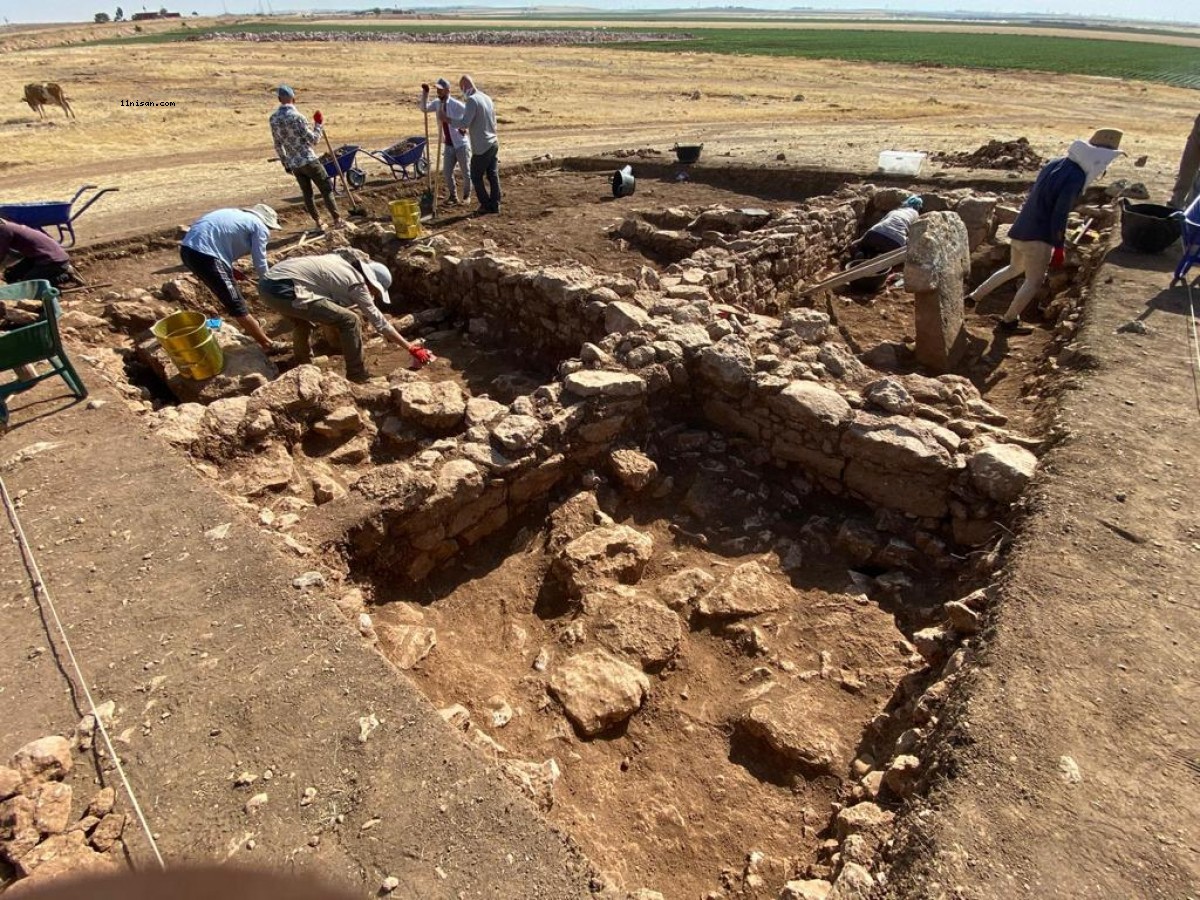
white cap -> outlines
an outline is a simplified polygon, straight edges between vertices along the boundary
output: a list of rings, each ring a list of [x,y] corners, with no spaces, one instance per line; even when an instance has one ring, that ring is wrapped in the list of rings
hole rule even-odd
[[[386,266],[379,262],[371,261],[362,266],[362,270],[368,281],[381,295],[381,302],[385,305],[391,305],[389,290],[392,282],[392,275]]]
[[[277,230],[281,227],[275,210],[271,206],[261,203],[250,207],[243,208],[243,210],[251,213],[258,217],[266,225],[268,229]]]

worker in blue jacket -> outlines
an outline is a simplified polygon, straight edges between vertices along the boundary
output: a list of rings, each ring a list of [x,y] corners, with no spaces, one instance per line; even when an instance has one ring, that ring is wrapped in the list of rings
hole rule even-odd
[[[1023,274],[1025,279],[997,327],[1003,333],[1029,333],[1030,329],[1020,324],[1020,316],[1036,294],[1051,267],[1062,267],[1065,258],[1066,228],[1069,215],[1084,190],[1103,174],[1112,161],[1123,153],[1118,149],[1123,133],[1115,129],[1098,129],[1088,141],[1076,140],[1071,144],[1065,157],[1052,160],[1043,167],[1008,235],[1011,246],[1010,264],[997,272],[964,298],[965,305],[972,306],[1001,285]]]

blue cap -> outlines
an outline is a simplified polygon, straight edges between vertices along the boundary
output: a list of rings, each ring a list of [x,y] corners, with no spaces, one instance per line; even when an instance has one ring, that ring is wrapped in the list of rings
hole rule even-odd
[[[452,89],[448,81],[444,78],[439,78],[436,82],[437,87],[448,91]]]
[[[909,197],[903,202],[903,206],[915,209],[919,211],[923,208],[923,202],[921,198],[915,195]]]
[[[281,100],[294,100],[295,96],[294,90],[289,86],[285,84],[281,84],[277,89],[277,97]]]

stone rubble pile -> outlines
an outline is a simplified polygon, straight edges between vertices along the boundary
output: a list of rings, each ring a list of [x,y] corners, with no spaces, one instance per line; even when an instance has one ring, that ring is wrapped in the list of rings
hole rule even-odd
[[[102,788],[85,804],[76,803],[72,786],[66,782],[74,764],[71,741],[59,736],[49,736],[33,741],[18,750],[5,766],[0,766],[0,859],[12,867],[19,881],[6,892],[6,896],[17,896],[32,888],[63,877],[111,872],[125,868],[122,836],[126,822],[125,814],[114,811],[115,795],[113,788]]]
[[[316,30],[294,31],[234,32],[227,31],[202,33],[188,36],[187,41],[248,42],[266,43],[285,42],[369,42],[504,46],[577,46],[616,43],[666,42],[692,39],[692,35],[682,32],[634,32],[616,31],[599,28],[584,29],[538,30],[481,30],[438,32],[401,32],[372,30],[350,31],[328,31]]]

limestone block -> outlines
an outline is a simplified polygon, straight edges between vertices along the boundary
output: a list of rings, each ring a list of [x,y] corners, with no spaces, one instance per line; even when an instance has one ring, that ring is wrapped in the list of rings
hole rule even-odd
[[[970,270],[969,239],[964,221],[951,211],[926,214],[911,227],[904,273],[906,290],[916,294],[916,355],[919,362],[938,372],[949,371],[957,365],[966,349],[967,337],[963,324],[963,282]]]

